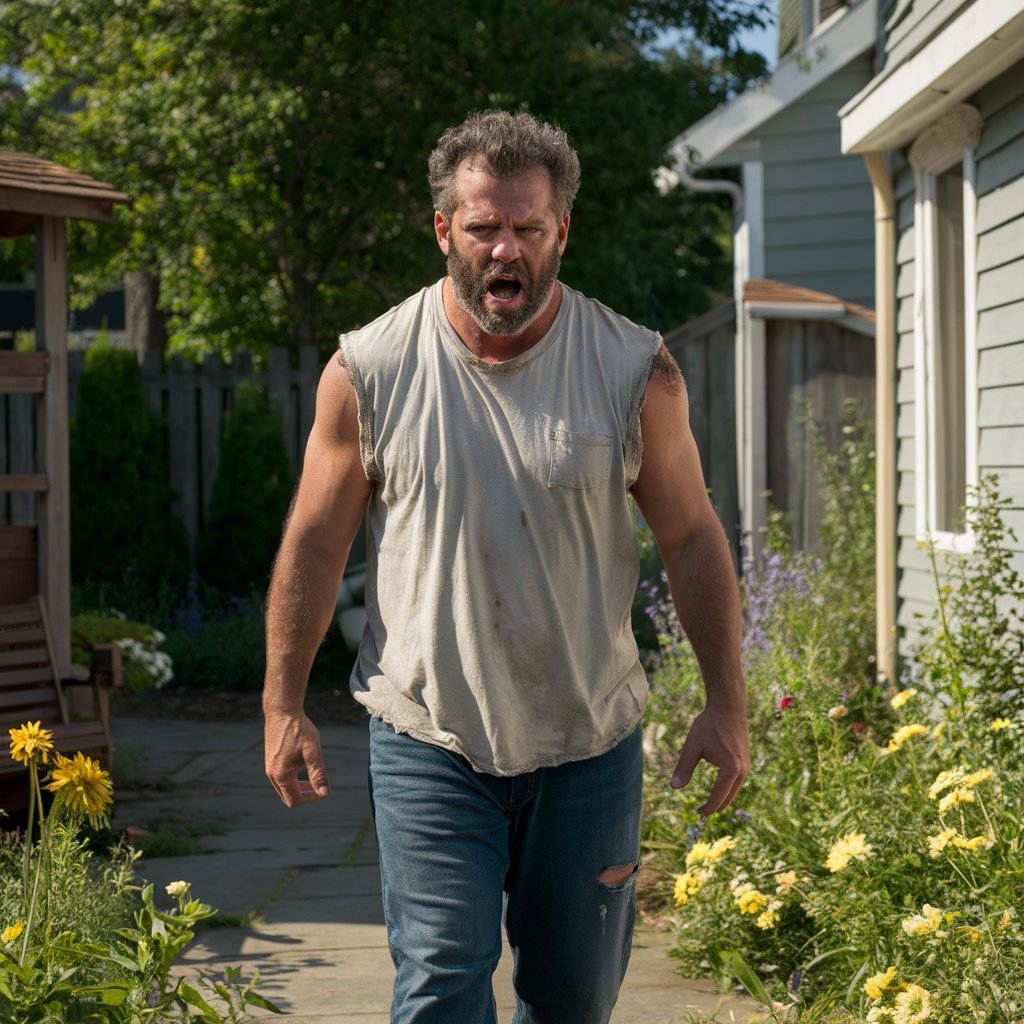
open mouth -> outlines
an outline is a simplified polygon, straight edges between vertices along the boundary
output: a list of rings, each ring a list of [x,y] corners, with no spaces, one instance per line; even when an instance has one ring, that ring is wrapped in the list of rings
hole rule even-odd
[[[488,287],[488,293],[494,298],[505,301],[512,299],[521,291],[522,285],[518,279],[506,277],[499,277],[492,281]]]

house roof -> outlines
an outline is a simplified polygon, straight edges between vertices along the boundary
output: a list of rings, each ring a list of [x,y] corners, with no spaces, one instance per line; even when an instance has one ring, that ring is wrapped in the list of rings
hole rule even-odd
[[[58,163],[20,152],[0,151],[0,235],[9,236],[33,233],[35,217],[40,215],[102,221],[112,220],[114,204],[131,202],[130,196],[99,180]]]
[[[846,301],[833,295],[764,278],[751,278],[746,281],[744,288],[744,305],[751,316],[767,319],[828,319],[842,321],[844,325],[862,333],[874,335],[875,311],[864,306]]]
[[[788,54],[769,79],[750,88],[728,103],[721,106],[672,140],[668,148],[674,164],[686,170],[715,166],[727,166],[745,162],[740,148],[745,139],[771,118],[801,98],[869,49],[875,44],[877,0],[860,0],[847,8],[837,12],[819,27],[817,32]]]
[[[907,59],[874,79],[840,110],[843,153],[891,150],[905,145],[948,110],[962,102],[990,80],[1024,57],[1024,0],[976,0]]]

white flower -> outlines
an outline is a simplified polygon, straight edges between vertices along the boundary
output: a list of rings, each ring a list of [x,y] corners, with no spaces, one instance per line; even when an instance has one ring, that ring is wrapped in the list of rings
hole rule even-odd
[[[184,896],[190,888],[190,882],[179,880],[170,883],[165,887],[167,894],[175,898]]]

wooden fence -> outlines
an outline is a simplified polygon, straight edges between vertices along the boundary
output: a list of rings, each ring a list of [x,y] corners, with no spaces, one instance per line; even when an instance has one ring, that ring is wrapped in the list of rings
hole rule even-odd
[[[262,385],[268,393],[272,407],[281,422],[285,445],[293,471],[298,472],[307,438],[313,422],[316,386],[320,370],[318,353],[313,348],[301,350],[297,367],[290,364],[287,349],[272,348],[264,365],[256,370],[248,353],[237,353],[229,365],[218,355],[208,356],[200,366],[179,356],[173,356],[165,367],[159,352],[148,352],[142,366],[143,383],[151,409],[167,423],[170,483],[178,495],[174,510],[183,521],[193,546],[206,523],[210,499],[219,464],[219,442],[225,416],[233,409],[235,395],[242,380]],[[69,396],[71,417],[75,415],[79,383],[84,371],[84,352],[73,352],[69,354]]]
[[[833,321],[789,318],[767,320],[764,375],[766,423],[766,479],[771,503],[788,515],[794,548],[812,551],[819,549],[823,505],[808,416],[818,427],[829,450],[836,450],[841,442],[844,404],[852,400],[866,419],[874,415],[874,338]],[[665,343],[681,367],[687,383],[691,426],[704,469],[705,483],[736,556],[741,550],[736,431],[735,310],[731,303],[699,317],[664,335]]]
[[[703,315],[665,334],[664,342],[682,370],[687,385],[691,428],[700,456],[707,488],[735,555],[739,558],[740,542],[736,434],[735,337],[735,307],[731,303]]]

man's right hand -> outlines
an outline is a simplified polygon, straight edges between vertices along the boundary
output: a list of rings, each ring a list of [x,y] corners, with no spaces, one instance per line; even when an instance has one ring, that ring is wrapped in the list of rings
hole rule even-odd
[[[307,716],[300,712],[265,711],[265,773],[286,806],[292,807],[327,797],[329,793],[328,779],[323,760],[319,732]],[[298,777],[304,768],[308,779]]]

